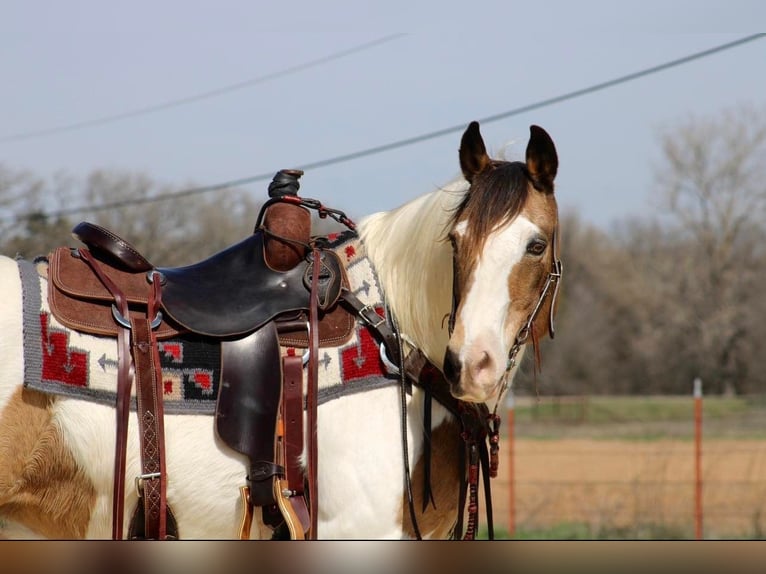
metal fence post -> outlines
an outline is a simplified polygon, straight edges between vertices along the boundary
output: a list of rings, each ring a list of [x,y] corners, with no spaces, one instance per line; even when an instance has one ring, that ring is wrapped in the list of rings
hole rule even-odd
[[[514,417],[515,401],[512,387],[508,390],[506,402],[507,408],[507,430],[509,481],[508,485],[509,501],[509,538],[513,538],[515,534],[515,490],[514,443],[515,439],[514,432]]]
[[[701,457],[702,455],[702,380],[698,377],[694,379],[694,387],[693,392],[695,407],[695,536],[697,540],[703,539],[703,522],[702,473]]]

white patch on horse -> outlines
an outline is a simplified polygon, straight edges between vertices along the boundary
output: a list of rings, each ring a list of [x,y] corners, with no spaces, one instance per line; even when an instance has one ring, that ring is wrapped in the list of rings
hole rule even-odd
[[[22,299],[22,293],[18,265],[13,259],[2,257],[0,261],[0,314],[0,356],[3,360],[0,370],[0,414],[16,390],[19,382],[23,380],[23,355],[19,350],[19,343],[23,337],[23,327],[21,307],[19,303]]]
[[[514,267],[524,257],[529,239],[540,233],[539,227],[520,214],[512,223],[495,231],[488,236],[466,288],[459,316],[464,332],[464,343],[458,354],[468,384],[462,385],[466,393],[464,400],[484,400],[501,378],[506,367],[506,356],[513,334],[506,324],[511,303],[508,282],[508,278]],[[465,228],[460,223],[456,227],[457,233],[465,233]]]
[[[178,521],[179,535],[186,539],[223,538],[236,538],[241,507],[238,490],[234,487],[245,483],[246,458],[225,447],[218,438],[210,415],[166,415],[165,420],[165,432],[168,485],[167,491],[168,501]],[[61,397],[53,407],[53,418],[59,425],[73,456],[92,482],[98,495],[88,529],[87,538],[110,538],[111,526],[115,432],[115,413],[113,408],[95,403]],[[126,465],[125,514],[124,528],[126,533],[132,511],[138,501],[133,479],[140,474],[139,439],[135,413],[130,413]]]

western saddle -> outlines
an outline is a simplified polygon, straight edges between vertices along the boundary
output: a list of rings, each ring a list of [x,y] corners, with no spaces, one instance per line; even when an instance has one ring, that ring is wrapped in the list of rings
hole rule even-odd
[[[349,338],[359,316],[386,346],[390,358],[399,365],[399,351],[395,332],[349,291],[343,265],[335,253],[327,248],[324,238],[310,236],[310,208],[353,229],[354,225],[343,213],[297,195],[301,170],[279,170],[269,187],[269,198],[259,213],[253,235],[196,264],[178,268],[156,267],[121,237],[95,224],[82,222],[73,229],[73,235],[84,243],[85,248],[59,248],[50,255],[49,296],[51,311],[63,325],[81,331],[118,339],[117,423],[112,534],[115,539],[123,538],[124,499],[127,433],[133,378],[136,386],[136,405],[141,447],[141,474],[135,479],[140,498],[129,525],[129,539],[178,539],[177,523],[167,503],[163,415],[163,389],[157,342],[188,332],[221,341],[222,373],[216,405],[215,430],[226,444],[249,459],[246,485],[241,488],[244,510],[239,536],[249,538],[253,509],[261,506],[264,521],[275,529],[275,534],[297,538],[317,538],[316,440],[309,440],[307,478],[297,462],[303,446],[303,359],[299,356],[281,356],[279,343],[308,348],[307,424],[310,430],[316,431],[318,346],[338,344]]]

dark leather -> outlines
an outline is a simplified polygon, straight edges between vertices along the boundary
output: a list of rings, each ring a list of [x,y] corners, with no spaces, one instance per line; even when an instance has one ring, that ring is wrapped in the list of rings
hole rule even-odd
[[[164,432],[163,385],[160,367],[157,342],[151,327],[151,321],[147,318],[131,320],[132,354],[134,359],[138,425],[141,450],[142,475],[157,474],[157,478],[143,479],[142,500],[145,508],[144,521],[144,532],[147,539],[162,540],[166,539],[167,518],[165,450]]]
[[[148,540],[145,528],[145,512],[144,505],[140,499],[135,508],[132,516],[128,532],[128,540]],[[167,505],[166,520],[166,531],[165,540],[179,540],[179,535],[177,521],[171,507]]]
[[[216,410],[216,429],[220,438],[232,449],[248,456],[251,466],[249,480],[251,504],[258,506],[274,504],[273,487],[273,476],[279,470],[275,463],[274,441],[282,382],[282,376],[279,347],[276,328],[273,322],[244,338],[236,341],[224,341],[222,345],[222,359],[223,369]]]
[[[144,272],[152,269],[153,265],[138,252],[131,244],[105,228],[89,222],[82,222],[73,228],[72,235],[86,245],[101,258],[114,265],[122,268],[127,271],[136,272]]]
[[[114,319],[111,308],[116,298],[82,258],[89,252],[85,249],[73,250],[66,247],[60,247],[50,254],[48,293],[49,304],[53,313],[61,323],[77,331],[116,337],[121,329]],[[130,308],[130,316],[145,316],[149,287],[146,272],[128,272],[109,265],[101,260],[103,275],[121,290]],[[356,325],[355,314],[349,313],[341,304],[320,313],[320,346],[339,346],[349,340]],[[283,329],[281,320],[292,316],[285,313],[280,314],[280,340],[284,346],[307,348],[308,344],[305,326],[309,318],[306,311],[294,312],[295,327]],[[176,337],[181,333],[190,330],[176,324],[166,312],[156,334],[159,340]],[[337,257],[331,255],[327,261],[334,266]],[[125,316],[122,305],[118,303],[117,307]],[[347,279],[342,275],[342,283],[347,286]]]
[[[175,322],[194,332],[215,337],[241,335],[258,328],[282,313],[307,309],[309,305],[309,291],[302,282],[308,263],[304,261],[289,271],[281,272],[270,269],[264,260],[263,234],[259,232],[200,263],[180,268],[158,268],[163,278],[163,307]],[[334,252],[324,251],[322,255],[322,270],[320,287],[326,294],[321,297],[322,301],[332,305],[337,298],[333,293],[340,288],[342,274],[340,262]]]
[[[282,406],[284,427],[284,441],[285,475],[289,489],[301,496],[304,492],[304,480],[303,471],[300,464],[300,459],[303,449],[304,432],[303,427],[303,365],[301,356],[286,356],[282,358],[284,383],[283,388]]]

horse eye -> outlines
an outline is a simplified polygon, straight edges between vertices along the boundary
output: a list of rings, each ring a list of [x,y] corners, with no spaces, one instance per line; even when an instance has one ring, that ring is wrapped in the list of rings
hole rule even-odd
[[[548,244],[544,241],[539,239],[535,239],[530,242],[527,246],[527,252],[528,254],[537,256],[542,255],[546,248]]]

